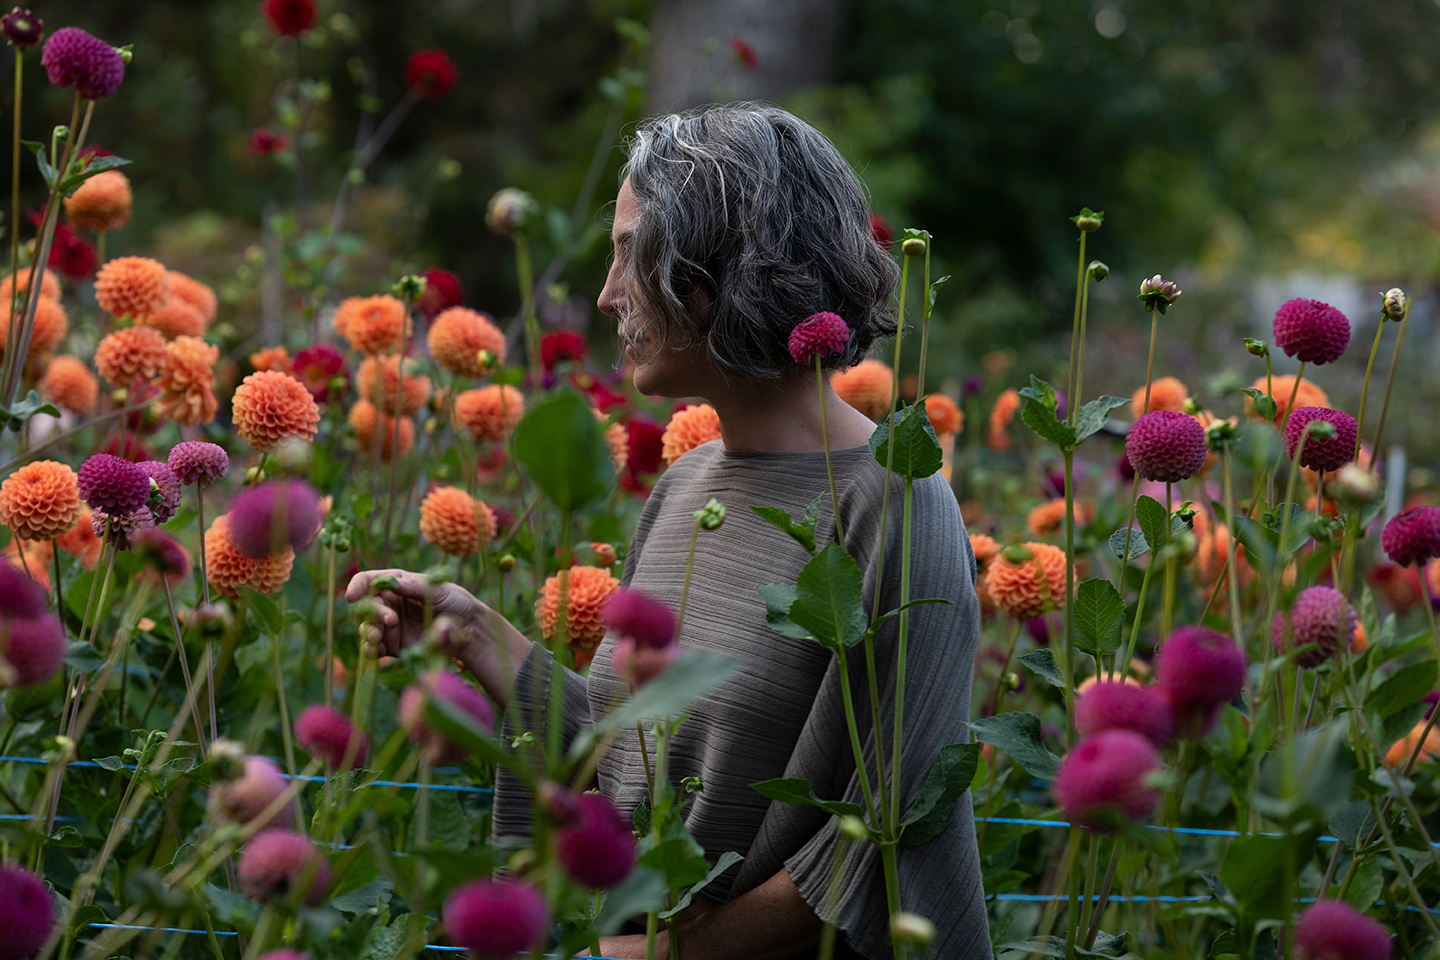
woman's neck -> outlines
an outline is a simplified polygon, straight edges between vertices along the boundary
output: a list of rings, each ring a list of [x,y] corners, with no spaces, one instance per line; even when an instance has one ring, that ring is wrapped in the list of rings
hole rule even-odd
[[[713,395],[706,398],[719,414],[724,447],[736,451],[818,451],[826,447],[821,421],[821,405],[812,373],[792,376],[773,381],[735,383],[710,391]],[[824,406],[831,450],[860,446],[867,443],[876,425],[866,416],[842,401],[826,382]]]

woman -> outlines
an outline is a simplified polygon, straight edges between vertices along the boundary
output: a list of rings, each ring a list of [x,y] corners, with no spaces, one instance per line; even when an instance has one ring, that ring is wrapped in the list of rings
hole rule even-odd
[[[739,673],[693,707],[669,750],[672,781],[699,776],[704,786],[686,809],[687,825],[712,861],[729,849],[746,857],[709,886],[679,930],[685,959],[813,956],[832,869],[837,822],[816,808],[769,802],[749,785],[773,777],[806,777],[823,799],[862,800],[844,719],[836,659],[819,645],[770,631],[756,586],[794,579],[809,555],[748,508],[780,505],[796,516],[821,495],[819,537],[835,536],[814,370],[792,361],[785,345],[794,324],[818,310],[839,312],[854,331],[846,351],[825,361],[832,369],[852,365],[895,326],[889,305],[899,276],[895,263],[871,235],[864,191],[834,146],[814,129],[779,108],[738,103],[646,122],[632,143],[613,223],[614,260],[598,307],[616,319],[638,392],[673,398],[702,397],[718,410],[723,438],[683,454],[662,476],[643,511],[626,564],[625,583],[678,606],[695,511],[714,496],[729,510],[723,527],[700,536],[681,646],[722,653],[739,662]],[[911,616],[901,810],[909,807],[941,745],[965,739],[980,614],[974,588],[974,561],[954,497],[938,474],[915,484],[911,595],[952,601],[913,608]],[[955,958],[991,956],[969,794],[965,795],[940,838],[898,853],[902,906],[933,921],[939,932],[931,955]],[[506,712],[506,735],[523,733],[522,718],[543,717],[551,671],[549,654],[506,623],[495,632],[489,608],[455,585],[442,585],[432,598],[433,609],[465,624],[464,663]],[[875,424],[827,390],[825,402],[845,546],[866,573],[865,604],[869,611],[880,565],[879,522],[886,475],[866,446]],[[848,855],[838,918],[849,956],[889,958],[888,915],[880,858],[873,847],[860,843]],[[381,592],[366,642],[389,654],[418,638],[426,585],[414,574],[396,574],[397,587]],[[572,736],[624,693],[611,669],[615,637],[601,644],[587,677],[565,673],[565,736]],[[645,797],[645,774],[637,735],[620,738],[599,767],[598,786],[628,815]],[[496,797],[496,836],[526,834],[530,804],[514,778],[502,774]],[[893,481],[880,610],[899,605],[899,481]],[[893,690],[894,618],[876,637],[881,690]],[[602,940],[606,957],[644,957],[643,935]],[[357,574],[346,593],[351,602],[365,596],[377,572]],[[866,690],[862,658],[851,658],[854,690]],[[881,699],[887,729],[894,701]],[[872,729],[862,702],[859,729]]]

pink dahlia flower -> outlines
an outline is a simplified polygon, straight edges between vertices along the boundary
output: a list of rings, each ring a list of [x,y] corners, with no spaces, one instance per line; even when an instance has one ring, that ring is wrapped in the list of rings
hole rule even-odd
[[[1192,417],[1176,411],[1154,411],[1140,417],[1132,424],[1126,439],[1126,455],[1135,472],[1147,480],[1170,483],[1194,477],[1204,465],[1208,452],[1204,427]]]
[[[41,60],[51,83],[61,87],[75,87],[78,94],[84,99],[93,101],[112,95],[123,82],[125,71],[125,64],[120,52],[110,45],[79,28],[66,26],[54,32],[45,43]]]
[[[536,887],[523,880],[508,879],[500,880],[482,879],[465,884],[454,890],[444,903],[442,918],[443,925],[451,940],[483,958],[505,958],[532,951],[543,943],[550,921],[550,912],[544,896]]]
[[[1173,711],[1168,701],[1153,690],[1115,681],[1097,683],[1087,689],[1076,702],[1076,728],[1083,736],[1111,729],[1125,729],[1142,735],[1158,748],[1163,748],[1170,740],[1174,724]]]
[[[1317,648],[1295,657],[1296,664],[1307,669],[1315,667],[1334,656],[1337,647],[1348,647],[1355,632],[1356,614],[1346,597],[1331,586],[1314,586],[1300,592],[1291,610],[1278,612],[1272,622],[1272,639],[1278,653],[1316,643]]]
[[[1381,536],[1381,545],[1387,557],[1394,563],[1402,567],[1418,564],[1422,565],[1440,555],[1440,506],[1422,505],[1403,510],[1385,524]]]
[[[24,687],[39,686],[49,681],[59,670],[63,662],[66,646],[65,635],[57,618],[47,611],[30,618],[6,620],[0,627],[0,660],[9,666],[12,676],[10,685]]]
[[[31,957],[39,951],[48,938],[54,925],[54,904],[44,883],[28,870],[16,865],[0,865],[0,915],[5,921],[5,935],[0,944],[0,956],[7,960]]]
[[[329,767],[337,768],[342,766],[348,751],[352,751],[351,766],[361,766],[365,757],[369,740],[363,733],[357,736],[355,728],[348,717],[332,708],[317,703],[303,709],[294,722],[295,742],[316,757],[323,759]],[[356,744],[351,747],[352,739]]]
[[[224,477],[228,472],[229,463],[227,452],[216,444],[199,441],[184,441],[174,446],[168,456],[168,464],[184,485],[200,484],[204,486]]]
[[[1289,301],[1281,306],[1275,315],[1273,328],[1276,344],[1289,356],[1307,363],[1324,364],[1332,362],[1343,355],[1351,336],[1351,327],[1347,318],[1337,308],[1316,300],[1299,298]]]
[[[77,475],[80,496],[87,501],[93,510],[103,511],[113,517],[134,513],[147,505],[151,488],[149,476],[138,464],[110,454],[94,454],[83,463]]]
[[[601,618],[606,628],[622,636],[632,637],[641,646],[649,648],[664,648],[674,643],[677,627],[675,615],[668,605],[635,588],[622,588],[610,597],[601,608]]]
[[[606,888],[616,886],[629,875],[636,862],[636,846],[633,833],[609,799],[599,794],[587,793],[574,798],[575,814],[574,821],[559,831],[557,840],[558,856],[567,875],[577,883],[594,888]]]
[[[1153,744],[1143,736],[1130,730],[1112,729],[1093,734],[1082,739],[1063,760],[1054,782],[1054,794],[1070,822],[1096,828],[1110,827],[1119,819],[1140,820],[1152,811],[1160,796],[1147,782],[1148,776],[1160,768],[1160,760]]]
[[[1246,670],[1245,654],[1227,637],[1206,627],[1187,626],[1175,629],[1161,648],[1155,662],[1160,691],[1169,701],[1175,713],[1178,734],[1188,737],[1202,737],[1218,719],[1223,706],[1233,700],[1243,688]]]
[[[795,326],[789,336],[788,347],[791,357],[797,364],[810,365],[818,355],[822,359],[832,353],[843,353],[849,340],[850,331],[845,321],[833,312],[823,311],[813,314]]]
[[[156,524],[162,524],[173,518],[179,507],[182,491],[182,484],[177,474],[166,462],[147,460],[136,464],[158,488],[160,495],[159,502],[149,505]]]
[[[401,723],[407,728],[410,739],[421,747],[430,763],[435,765],[462,760],[467,754],[464,748],[452,742],[426,722],[424,715],[427,695],[443,701],[467,714],[483,727],[492,728],[494,724],[494,712],[488,700],[474,687],[454,673],[434,668],[422,675],[416,683],[406,688],[401,695],[398,711]]]
[[[1343,900],[1327,899],[1317,901],[1302,913],[1295,927],[1294,943],[1297,957],[1301,960],[1390,960],[1393,948],[1391,937],[1385,927]]]
[[[218,781],[210,787],[210,804],[219,822],[250,823],[260,818],[288,788],[287,780],[275,763],[265,757],[252,756],[245,758],[242,776],[232,781]],[[276,811],[264,817],[263,824],[292,822],[294,817],[294,797]]]
[[[246,893],[261,903],[282,902],[298,898],[308,906],[315,906],[325,899],[330,883],[330,865],[317,847],[305,836],[290,830],[273,828],[261,831],[253,836],[241,851],[237,871],[240,882]]]
[[[1317,421],[1334,427],[1334,436],[1327,438],[1316,435],[1313,430],[1306,436],[1300,458],[1300,465],[1314,470],[1335,471],[1354,459],[1357,439],[1357,425],[1354,418],[1343,412],[1323,407],[1300,407],[1290,413],[1285,422],[1284,439],[1287,456],[1294,459],[1302,434],[1310,424]]]
[[[314,540],[321,526],[319,497],[313,487],[301,480],[284,479],[263,482],[242,492],[231,501],[229,512],[231,538],[242,551],[253,558],[261,559],[284,552],[287,548],[300,552]]]

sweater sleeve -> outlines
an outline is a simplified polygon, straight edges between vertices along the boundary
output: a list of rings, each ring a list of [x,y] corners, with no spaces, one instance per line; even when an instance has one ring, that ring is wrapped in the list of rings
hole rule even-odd
[[[980,620],[973,557],[953,495],[937,476],[915,483],[911,553],[911,598],[942,598],[951,602],[911,608],[908,627],[899,810],[902,816],[917,795],[941,746],[967,739],[972,677]],[[888,905],[879,850],[866,841],[851,845],[840,870],[838,892],[832,899],[838,820],[815,807],[773,803],[748,863],[744,887],[753,886],[784,866],[806,902],[821,916],[833,918],[852,948],[870,960],[890,958]],[[939,930],[931,955],[954,958],[989,957],[991,952],[969,793],[955,805],[946,831],[926,844],[897,849],[901,909],[929,918]],[[808,778],[818,796],[865,805],[845,719],[838,658],[830,664],[785,776]],[[883,750],[890,761],[898,654],[898,616],[883,625],[875,640]],[[863,651],[858,646],[846,657],[867,771],[874,791],[875,745]],[[901,534],[897,509],[887,529],[880,612],[900,606]],[[878,541],[878,517],[870,525],[847,523],[848,542]],[[876,588],[879,552],[865,561],[867,614]]]

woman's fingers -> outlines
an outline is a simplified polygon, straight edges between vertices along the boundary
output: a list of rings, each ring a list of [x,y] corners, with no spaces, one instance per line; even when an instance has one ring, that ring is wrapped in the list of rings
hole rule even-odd
[[[421,600],[435,591],[436,587],[424,577],[411,571],[391,568],[363,571],[356,574],[351,580],[346,589],[346,598],[348,602],[356,602],[367,596],[378,581],[384,581],[382,588],[410,599]]]

